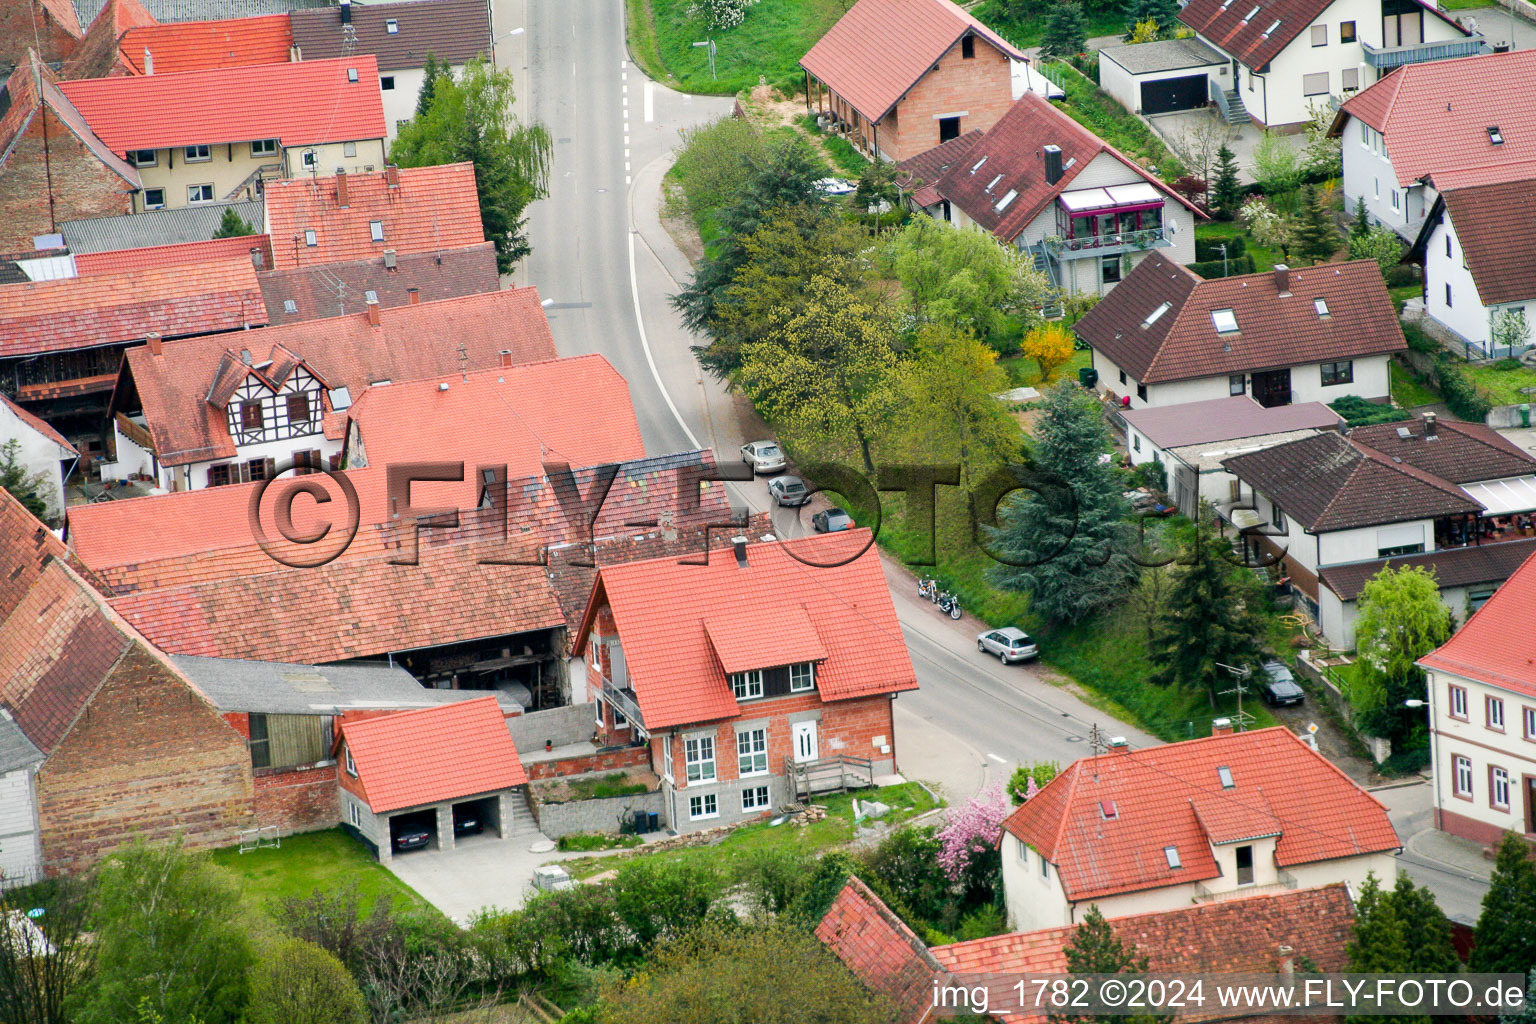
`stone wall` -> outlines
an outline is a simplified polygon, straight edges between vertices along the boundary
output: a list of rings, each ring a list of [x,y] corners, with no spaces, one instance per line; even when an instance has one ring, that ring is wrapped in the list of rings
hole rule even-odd
[[[555,760],[526,762],[525,767],[529,779],[533,781],[620,770],[633,767],[650,767],[650,748],[645,746],[637,746],[604,753],[597,753]]]
[[[588,740],[594,732],[593,708],[588,704],[578,704],[515,716],[506,720],[515,745],[520,753],[543,750],[546,740],[552,740],[556,747]]]
[[[620,813],[628,815],[636,811],[652,812],[660,816],[663,810],[663,798],[659,791],[627,796],[556,803],[540,803],[535,800],[532,805],[541,833],[552,839],[578,832],[596,832],[619,833]]]

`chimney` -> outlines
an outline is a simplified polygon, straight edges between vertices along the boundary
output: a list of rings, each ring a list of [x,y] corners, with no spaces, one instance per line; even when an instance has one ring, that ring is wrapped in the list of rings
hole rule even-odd
[[[302,61],[302,55],[301,46],[294,44],[289,47],[289,62],[297,63]]]
[[[1053,185],[1060,181],[1063,172],[1062,163],[1062,156],[1060,147],[1053,145],[1045,145],[1043,150],[1045,181]]]
[[[264,269],[264,259],[260,247],[254,247],[249,250],[252,264],[255,269],[259,271]]]
[[[157,356],[163,354],[162,336],[157,332],[151,332],[146,335],[145,340],[151,354]]]
[[[1108,744],[1108,752],[1120,755],[1129,754],[1129,747],[1127,739],[1122,736],[1114,736],[1109,739]]]
[[[1281,264],[1276,264],[1274,268],[1275,279],[1278,295],[1283,297],[1291,294],[1289,286],[1289,269],[1287,265]]]
[[[397,259],[396,250],[392,249],[386,249],[383,254],[383,265],[386,270],[395,270],[397,267]]]
[[[1294,983],[1294,976],[1295,960],[1293,947],[1289,945],[1280,945],[1278,949],[1279,959],[1279,973],[1282,984],[1289,986]]]
[[[1432,411],[1427,411],[1423,413],[1423,422],[1425,438],[1428,442],[1437,439],[1437,414]]]
[[[500,366],[505,368],[513,366],[512,350],[502,349],[499,353],[499,362]]]
[[[347,179],[345,168],[338,168],[336,175],[336,197],[339,208],[348,208],[349,202]]]
[[[144,47],[144,72],[146,76],[152,76],[154,72],[153,61],[153,57],[149,47]]]
[[[746,568],[748,565],[746,550],[747,542],[747,537],[738,535],[731,539],[736,562],[738,568]]]
[[[341,24],[350,24],[352,19],[351,14],[351,0],[340,0],[340,4],[339,11]]]
[[[407,290],[408,304],[412,305],[416,305],[420,304],[420,298],[419,289],[415,287],[409,287]]]
[[[396,189],[400,187],[399,169],[397,165],[391,164],[386,166],[385,173],[386,184],[388,188]]]
[[[377,300],[368,300],[366,303],[368,320],[371,326],[378,327],[380,324],[380,308]]]
[[[1233,724],[1230,718],[1224,717],[1213,720],[1212,725],[1212,735],[1229,735],[1233,734]]]

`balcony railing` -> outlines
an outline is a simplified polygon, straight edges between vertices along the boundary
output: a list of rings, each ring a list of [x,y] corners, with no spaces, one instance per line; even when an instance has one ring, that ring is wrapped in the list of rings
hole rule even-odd
[[[1280,871],[1276,881],[1259,885],[1249,885],[1228,889],[1217,889],[1203,882],[1196,883],[1194,901],[1198,903],[1217,902],[1249,896],[1259,893],[1276,893],[1298,889],[1299,879],[1288,872]]]
[[[632,723],[642,729],[646,728],[643,716],[634,698],[632,690],[623,689],[616,685],[606,674],[601,681],[600,688],[601,696],[624,715]]]
[[[1061,259],[1075,259],[1165,247],[1173,244],[1167,240],[1162,227],[1074,238],[1062,238],[1050,245]]]
[[[1386,71],[1410,64],[1475,55],[1481,52],[1485,41],[1481,35],[1449,41],[1428,42],[1394,47],[1376,47],[1362,42],[1365,61],[1369,66],[1380,71]]]

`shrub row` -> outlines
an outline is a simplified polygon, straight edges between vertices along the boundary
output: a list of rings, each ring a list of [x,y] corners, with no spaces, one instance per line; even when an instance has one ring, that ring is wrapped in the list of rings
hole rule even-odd
[[[1384,404],[1372,402],[1357,396],[1346,396],[1329,403],[1329,407],[1345,419],[1350,427],[1362,426],[1375,423],[1400,421],[1410,418],[1410,412]]]
[[[1488,395],[1463,373],[1459,365],[1447,354],[1437,360],[1435,375],[1438,387],[1447,405],[1456,416],[1472,422],[1484,422],[1493,405]]]
[[[1196,261],[1206,262],[1214,260],[1219,261],[1222,255],[1220,246],[1225,245],[1227,258],[1241,257],[1246,251],[1246,236],[1239,234],[1232,236],[1217,236],[1197,237],[1195,243]]]
[[[1219,257],[1213,260],[1188,264],[1187,268],[1204,278],[1217,278],[1247,274],[1255,272],[1254,258],[1249,254],[1245,253],[1238,257],[1229,257],[1225,262]]]
[[[1418,283],[1419,278],[1417,272],[1413,267],[1399,264],[1391,267],[1384,271],[1385,284],[1390,288],[1401,287]]]

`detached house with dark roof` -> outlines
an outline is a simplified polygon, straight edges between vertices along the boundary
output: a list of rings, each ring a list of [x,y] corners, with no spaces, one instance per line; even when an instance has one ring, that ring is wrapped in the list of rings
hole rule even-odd
[[[990,129],[1012,105],[1012,62],[1026,60],[1022,53],[951,0],[858,0],[799,62],[806,75],[808,111],[824,118],[866,155],[899,162],[969,132]]]
[[[1531,513],[1536,512],[1536,460],[1485,425],[1448,421],[1427,414],[1417,423],[1385,423],[1354,428],[1346,435],[1330,432],[1226,459],[1222,466],[1240,482],[1236,499],[1217,506],[1218,515],[1237,528],[1251,557],[1276,561],[1332,645],[1351,647],[1357,600],[1367,581],[1385,567],[1421,566],[1435,571],[1442,599],[1457,617],[1481,605],[1536,547]]]
[[[1372,871],[1378,879],[1395,878],[1395,852],[1402,846],[1383,805],[1285,727],[1233,734],[1228,721],[1220,718],[1211,737],[1132,751],[1123,739],[1111,739],[1109,752],[1074,762],[1005,821],[1000,842],[1008,924],[1019,931],[1075,925],[1094,904],[1108,919],[1341,882],[1358,889]]]
[[[1367,260],[1290,269],[1280,265],[1270,272],[1206,280],[1156,251],[1145,258],[1124,280],[1073,327],[1079,338],[1092,348],[1099,389],[1110,393],[1127,409],[1173,405],[1248,394],[1265,408],[1300,402],[1330,402],[1345,395],[1384,401],[1389,394],[1389,356],[1407,346],[1377,265]]]

